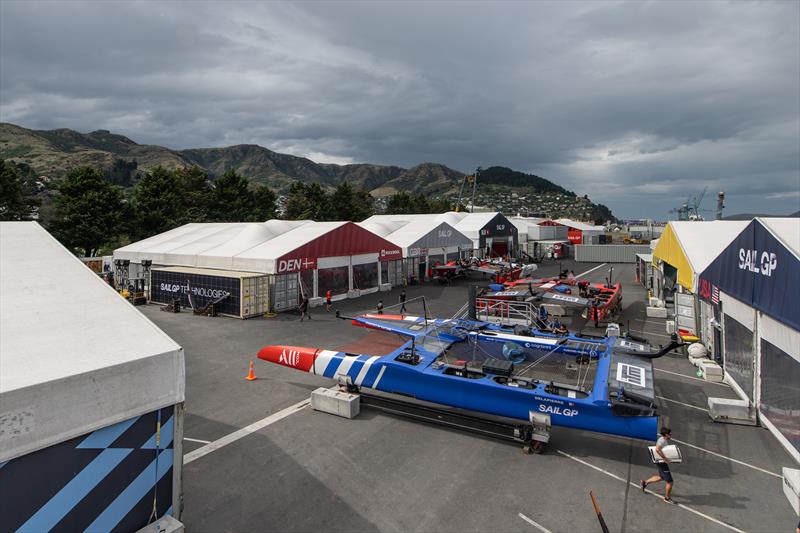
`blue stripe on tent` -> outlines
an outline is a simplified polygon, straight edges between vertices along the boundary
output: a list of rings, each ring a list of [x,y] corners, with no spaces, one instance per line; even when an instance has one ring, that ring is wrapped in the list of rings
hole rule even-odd
[[[132,449],[112,448],[106,448],[95,459],[73,478],[55,495],[20,527],[18,532],[36,532],[49,531],[86,496],[118,465],[131,453]]]
[[[173,421],[174,417],[170,417],[166,423],[161,428],[161,435],[162,437],[159,444],[159,449],[164,449],[168,447],[172,441],[174,432],[173,427]],[[156,449],[156,436],[155,432],[145,444],[140,447],[143,449]]]
[[[123,491],[117,497],[87,528],[85,532],[104,532],[112,530],[165,474],[173,466],[173,449],[166,449],[160,453],[158,457]]]
[[[0,469],[2,469],[5,465],[8,462],[4,462],[0,463]]]
[[[135,417],[116,424],[102,428],[93,432],[80,443],[76,448],[96,448],[103,449],[109,446],[120,436],[136,422],[141,417]]]

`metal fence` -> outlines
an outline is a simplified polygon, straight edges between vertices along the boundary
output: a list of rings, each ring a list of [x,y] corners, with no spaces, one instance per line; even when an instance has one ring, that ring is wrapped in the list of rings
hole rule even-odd
[[[575,255],[575,261],[580,262],[613,263],[635,263],[637,254],[645,254],[651,252],[649,245],[574,245]]]

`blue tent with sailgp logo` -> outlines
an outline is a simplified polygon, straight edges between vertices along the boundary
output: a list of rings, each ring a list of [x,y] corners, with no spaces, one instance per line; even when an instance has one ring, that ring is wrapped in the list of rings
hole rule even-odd
[[[800,234],[800,218],[755,218],[699,276],[698,290],[702,298],[710,299],[714,287],[783,323],[800,331],[800,257],[798,253]]]
[[[757,409],[758,419],[779,441],[796,460],[800,462],[800,218],[755,218],[698,277],[698,295],[712,304],[715,311],[715,327],[723,343],[722,356],[726,382],[744,399]]]

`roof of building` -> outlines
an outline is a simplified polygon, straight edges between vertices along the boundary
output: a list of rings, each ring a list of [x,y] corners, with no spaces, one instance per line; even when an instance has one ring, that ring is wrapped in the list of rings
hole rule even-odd
[[[0,394],[3,412],[15,413],[21,434],[4,442],[0,449],[0,462],[184,400],[185,373],[182,348],[120,296],[35,222],[1,222],[0,227],[0,328]]]
[[[748,221],[672,221],[667,226],[661,236],[657,245],[653,251],[653,259],[663,261],[678,269],[677,282],[685,288],[691,291],[696,291],[697,277],[747,225]]]
[[[554,220],[557,222],[565,226],[575,229],[583,231],[596,232],[604,232],[606,227],[593,225],[586,223],[564,218]]]
[[[778,217],[760,218],[756,220],[764,226],[791,251],[797,256],[800,256],[800,218]]]

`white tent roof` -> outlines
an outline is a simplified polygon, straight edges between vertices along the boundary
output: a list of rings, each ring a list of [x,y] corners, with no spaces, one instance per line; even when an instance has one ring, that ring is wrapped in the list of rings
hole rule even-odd
[[[454,212],[452,211],[440,214],[398,214],[374,215],[363,222],[370,223],[384,221],[399,221],[422,220],[428,221],[431,224],[445,222],[449,224],[455,229],[475,242],[479,239],[479,231],[489,223],[499,212],[486,212],[474,213]]]
[[[422,246],[470,246],[471,239],[446,222],[439,220],[440,215],[408,215],[403,219],[387,219],[371,217],[358,225],[381,236],[390,242],[404,249],[404,254],[408,254],[408,248],[414,245],[419,245],[420,241],[429,241],[420,245]],[[443,231],[448,232],[449,237],[440,237],[439,233]]]
[[[262,223],[246,223],[242,229],[216,246],[205,249],[197,254],[195,266],[207,268],[229,269],[233,268],[233,258],[238,255],[273,239],[309,222],[308,220],[293,221],[272,220]],[[168,263],[172,265],[181,263]]]
[[[238,270],[270,273],[275,273],[275,263],[278,258],[348,223],[349,222],[319,222],[307,221],[307,222],[247,250],[233,256],[231,268]]]
[[[357,223],[363,228],[385,238],[406,225],[411,221],[405,219],[401,220],[397,219],[392,220],[386,219],[375,219],[372,217],[363,222]]]
[[[561,218],[554,221],[566,226],[575,229],[588,232],[605,232],[605,226],[597,226],[578,221],[570,220],[572,219]]]
[[[789,250],[793,251],[795,255],[800,256],[800,218],[783,217],[779,218],[768,217],[760,218],[756,219],[778,238]]]
[[[712,262],[749,223],[749,221],[732,221],[717,220],[713,221],[673,221],[669,223],[678,239],[686,257],[692,267],[693,273],[699,274]]]
[[[185,375],[183,349],[127,302],[34,222],[1,222],[0,228],[0,401],[6,422],[0,437],[0,462],[7,460],[98,429],[184,400]],[[7,425],[14,418],[14,428]],[[20,430],[15,436],[11,429]]]

